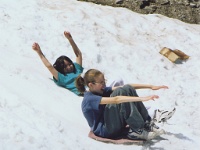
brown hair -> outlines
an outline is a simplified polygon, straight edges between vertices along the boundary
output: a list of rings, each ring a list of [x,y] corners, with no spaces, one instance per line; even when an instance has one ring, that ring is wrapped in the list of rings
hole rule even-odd
[[[95,81],[95,77],[96,77],[103,74],[103,73],[98,70],[94,69],[91,69],[87,71],[84,75],[84,77],[80,76],[79,75],[76,79],[76,86],[78,90],[80,93],[84,93],[86,91],[85,86],[88,86],[89,83],[94,83]]]

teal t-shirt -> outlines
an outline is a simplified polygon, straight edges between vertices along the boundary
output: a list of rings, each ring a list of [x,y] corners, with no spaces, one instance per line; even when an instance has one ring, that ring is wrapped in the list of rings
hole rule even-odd
[[[64,75],[59,72],[58,73],[58,80],[57,80],[54,78],[53,78],[55,83],[59,86],[61,86],[71,91],[77,95],[81,94],[80,93],[76,87],[75,84],[75,79],[82,73],[84,68],[78,64],[76,63],[74,63],[75,68],[76,72],[77,73],[69,73],[65,75]]]

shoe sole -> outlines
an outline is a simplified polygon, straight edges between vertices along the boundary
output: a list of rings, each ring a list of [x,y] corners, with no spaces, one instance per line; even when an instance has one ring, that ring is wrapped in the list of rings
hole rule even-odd
[[[161,120],[165,122],[173,116],[176,110],[176,108],[175,108],[170,112],[169,113],[165,119],[163,119]]]
[[[155,122],[162,123],[160,122],[165,122],[172,117],[176,110],[176,108],[173,109],[173,110],[169,112],[170,111],[157,112],[156,110],[155,115],[156,116],[158,116],[160,117],[156,117],[152,120]],[[157,113],[161,113],[159,114],[157,115]],[[159,119],[156,119],[157,118]]]

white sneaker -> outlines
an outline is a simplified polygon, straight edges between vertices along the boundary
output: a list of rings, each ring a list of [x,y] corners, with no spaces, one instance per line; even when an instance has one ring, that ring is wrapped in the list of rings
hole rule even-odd
[[[161,134],[165,134],[165,130],[162,129],[158,126],[152,121],[150,122],[146,122],[144,126],[144,129],[148,132],[154,132],[158,135],[157,136],[163,135]]]
[[[153,139],[157,136],[159,136],[154,132],[149,132],[145,130],[141,129],[135,130],[130,129],[128,135],[127,134],[128,138],[129,138],[133,140],[149,140]]]
[[[155,110],[155,112],[154,116],[152,120],[154,121],[152,122],[162,123],[160,122],[165,122],[172,117],[176,110],[176,109],[175,107],[172,111],[158,110],[160,109]]]
[[[154,124],[152,128],[152,132],[155,132],[157,136],[159,136],[163,134],[165,134],[165,130],[163,129],[162,129]]]

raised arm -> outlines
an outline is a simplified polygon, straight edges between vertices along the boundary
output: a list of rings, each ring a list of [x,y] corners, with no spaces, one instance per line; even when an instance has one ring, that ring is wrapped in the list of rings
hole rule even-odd
[[[58,72],[46,58],[42,52],[38,43],[33,43],[32,48],[35,52],[36,51],[43,63],[48,69],[57,81],[58,77]]]
[[[143,101],[153,100],[159,98],[159,96],[155,95],[150,95],[152,96],[142,97],[138,97],[128,96],[124,96],[108,97],[102,97],[100,104],[116,104],[128,102],[132,102]]]
[[[65,36],[69,41],[71,45],[76,56],[76,63],[78,63],[81,67],[82,65],[82,54],[80,50],[74,41],[70,33],[71,32],[64,31],[64,34]]]

